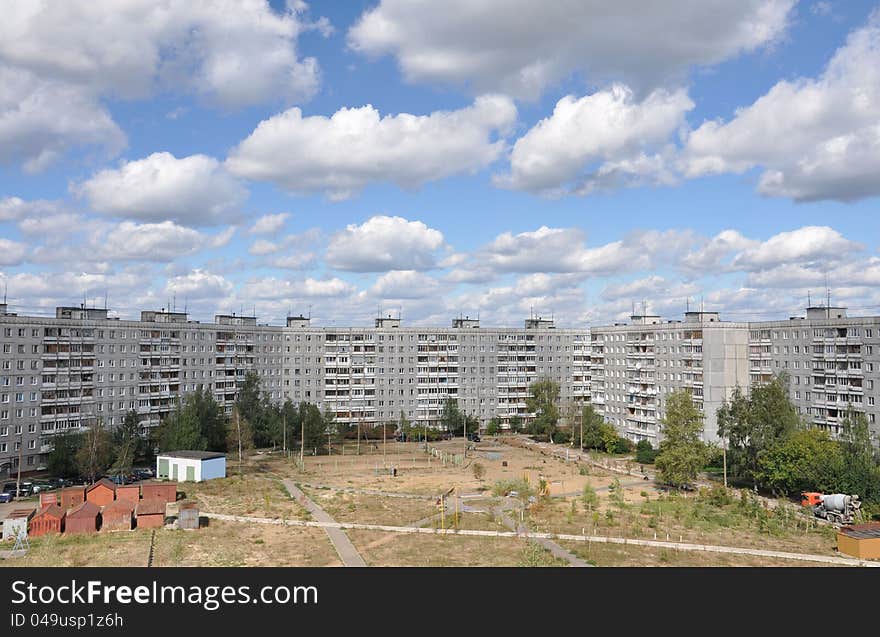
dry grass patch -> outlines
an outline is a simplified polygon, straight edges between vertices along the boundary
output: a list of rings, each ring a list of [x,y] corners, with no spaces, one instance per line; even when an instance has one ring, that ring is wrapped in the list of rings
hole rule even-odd
[[[677,567],[753,567],[828,566],[832,566],[828,564],[745,555],[734,555],[722,553],[702,552],[649,547],[627,546],[617,544],[595,543],[591,544],[571,541],[558,541],[559,544],[579,557],[597,566],[608,567],[672,566]]]
[[[381,532],[352,530],[346,532],[369,566],[519,566],[523,562],[524,552],[529,548],[525,539],[515,538],[476,537],[449,535],[408,534],[400,533],[393,536]]]
[[[0,560],[0,566],[33,566],[37,567],[56,566],[72,567],[93,566],[111,567],[124,566],[147,566],[150,538],[150,530],[140,530],[67,535],[47,535],[29,539],[31,548],[26,556]]]
[[[437,513],[437,507],[428,500],[388,497],[344,492],[327,489],[303,488],[304,493],[338,522],[351,522],[400,526],[405,526]]]
[[[308,519],[310,514],[290,496],[280,480],[263,476],[246,474],[242,476],[235,475],[221,479],[215,479],[197,483],[181,483],[178,488],[185,493],[187,498],[196,500],[200,505],[202,511],[207,512],[246,516],[292,519]]]
[[[154,558],[154,566],[241,566],[245,567],[282,566],[340,566],[341,562],[323,530],[314,528],[218,521],[210,520],[209,525],[196,531],[167,530],[163,529],[157,531]]]

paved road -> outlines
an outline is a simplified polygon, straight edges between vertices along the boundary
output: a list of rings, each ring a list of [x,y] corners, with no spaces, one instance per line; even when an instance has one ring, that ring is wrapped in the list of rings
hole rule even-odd
[[[348,567],[367,567],[366,563],[345,533],[338,527],[325,526],[323,527],[344,565]],[[335,524],[335,520],[325,511],[302,492],[296,485],[293,480],[286,479],[282,482],[292,497],[305,507],[318,522],[324,523]]]

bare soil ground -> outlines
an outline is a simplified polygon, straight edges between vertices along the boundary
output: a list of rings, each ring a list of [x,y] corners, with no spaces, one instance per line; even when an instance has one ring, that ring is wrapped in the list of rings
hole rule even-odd
[[[428,454],[415,443],[389,442],[386,447],[363,442],[358,456],[353,443],[334,448],[331,456],[305,456],[305,471],[279,453],[259,452],[247,459],[240,477],[235,463],[229,464],[230,478],[180,486],[188,498],[198,502],[202,511],[247,516],[305,520],[311,517],[284,489],[281,478],[337,488],[303,487],[307,494],[338,522],[410,526],[418,521],[428,528],[441,528],[435,501],[338,491],[342,488],[436,497],[454,488],[456,494],[484,494],[478,498],[462,498],[457,520],[453,513],[455,494],[443,518],[445,528],[509,531],[493,511],[502,501],[491,496],[497,483],[527,480],[531,492],[543,483],[555,497],[541,498],[529,505],[522,519],[533,531],[665,540],[836,556],[834,530],[814,525],[787,506],[771,510],[736,491],[720,501],[708,493],[670,494],[656,489],[651,482],[543,455],[535,451],[490,440],[477,444],[463,463],[452,458],[462,453],[462,440],[431,443],[437,454]],[[312,566],[341,564],[323,529],[212,521],[207,527],[193,532],[159,530],[153,563],[160,565]],[[368,564],[412,566],[438,565],[516,566],[556,564],[553,557],[526,539],[346,531]],[[0,565],[111,565],[146,564],[150,531],[124,533],[36,538],[27,557],[0,560]],[[568,550],[599,565],[700,565],[713,566],[804,565],[808,563],[703,552],[560,541]],[[597,500],[588,506],[580,496],[588,483],[596,492]],[[482,465],[484,476],[475,478],[474,464]],[[519,520],[519,511],[509,511],[510,516]]]

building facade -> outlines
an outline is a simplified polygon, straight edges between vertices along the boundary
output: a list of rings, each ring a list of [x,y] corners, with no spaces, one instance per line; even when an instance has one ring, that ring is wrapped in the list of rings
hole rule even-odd
[[[523,328],[481,328],[478,320],[456,319],[450,328],[405,328],[398,319],[377,318],[372,328],[314,327],[306,317],[289,317],[285,326],[259,325],[255,317],[217,314],[213,323],[193,322],[182,312],[143,311],[139,322],[111,318],[104,308],[58,307],[54,318],[21,316],[7,312],[3,305],[0,320],[0,473],[16,470],[21,457],[22,472],[43,467],[54,434],[82,429],[99,422],[111,427],[119,425],[127,412],[136,411],[143,431],[156,427],[181,396],[204,386],[228,414],[249,370],[259,375],[262,390],[274,401],[306,401],[334,414],[339,423],[369,426],[398,420],[401,412],[413,423],[436,427],[446,398],[455,398],[463,412],[477,417],[483,425],[496,416],[506,423],[514,414],[529,419],[525,402],[531,382],[547,377],[559,382],[563,404],[589,401],[589,331],[556,329],[551,320],[529,318]]]
[[[880,317],[847,317],[846,308],[825,307],[807,307],[806,317],[793,317],[786,321],[755,322],[749,325],[749,373],[751,382],[762,382],[783,371],[789,378],[790,398],[801,414],[811,422],[835,434],[839,433],[842,420],[848,408],[865,413],[871,430],[878,433],[878,401],[880,397]]]
[[[707,442],[717,440],[716,410],[728,399],[736,386],[748,387],[748,326],[744,323],[722,322],[716,312],[687,312],[683,321],[662,321],[658,315],[633,315],[630,323],[591,328],[591,388],[592,400],[597,410],[625,436],[635,441],[646,439],[656,446],[660,437],[660,422],[663,417],[666,397],[672,392],[686,388],[692,392],[695,405],[705,414],[704,438]]]
[[[143,311],[139,321],[112,319],[104,308],[58,307],[54,317],[19,316],[0,306],[0,476],[22,464],[22,472],[43,467],[54,434],[102,423],[109,427],[119,425],[127,412],[136,410],[143,431],[156,427],[182,396],[203,386],[229,414],[247,372],[255,372],[272,401],[309,402],[334,415],[340,424],[370,426],[399,420],[400,414],[420,426],[438,426],[445,400],[454,397],[463,413],[477,417],[483,427],[496,416],[505,426],[515,416],[530,420],[526,402],[529,384],[548,377],[559,384],[562,411],[589,402],[627,438],[659,443],[665,400],[671,392],[687,387],[705,416],[704,440],[717,441],[716,411],[738,386],[745,390],[784,371],[789,377],[791,398],[803,418],[836,434],[848,406],[865,413],[873,432],[877,433],[880,372],[880,317],[848,317],[844,308],[809,307],[805,316],[782,321],[727,322],[714,312],[686,312],[683,320],[662,320],[659,316],[633,315],[630,322],[579,330],[557,329],[551,320],[530,317],[521,328],[481,327],[478,319],[456,318],[449,327],[403,327],[395,317],[376,318],[373,327],[320,327],[305,317],[289,317],[283,327],[259,324],[253,316],[217,315],[212,323],[193,322],[184,312]]]

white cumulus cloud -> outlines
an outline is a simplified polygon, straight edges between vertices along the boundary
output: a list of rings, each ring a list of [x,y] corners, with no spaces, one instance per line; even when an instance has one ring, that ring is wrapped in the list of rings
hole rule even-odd
[[[495,176],[495,183],[499,186],[554,195],[569,190],[586,194],[594,190],[628,184],[672,182],[674,177],[657,151],[671,142],[670,135],[684,124],[684,116],[694,105],[684,90],[669,92],[660,88],[640,101],[635,99],[631,90],[623,85],[615,85],[610,88],[578,99],[570,95],[558,101],[551,116],[540,121],[515,143],[511,155],[511,170],[509,175]]]
[[[426,270],[438,266],[438,252],[445,244],[444,236],[440,231],[429,227],[421,221],[410,221],[402,217],[376,216],[359,225],[351,224],[330,239],[325,258],[327,264],[336,269],[360,272],[383,272],[389,270]]]
[[[229,219],[249,194],[214,158],[203,155],[194,155],[178,159],[169,152],[158,152],[140,160],[123,162],[119,168],[102,170],[86,181],[73,187],[74,193],[87,199],[93,210],[104,214],[147,221],[171,220],[189,225],[212,225]]]
[[[404,77],[409,81],[451,84],[481,92],[498,91],[525,98],[536,98],[545,88],[573,73],[585,76],[593,83],[619,78],[632,85],[650,88],[681,80],[691,67],[711,65],[774,42],[784,33],[795,0],[679,0],[672,11],[668,5],[640,0],[580,0],[574,3],[563,0],[449,0],[440,4],[432,0],[384,0],[366,11],[348,33],[349,47],[371,56],[395,55]]]
[[[874,12],[866,25],[850,34],[845,45],[838,49],[819,77],[780,81],[751,105],[740,109],[730,121],[707,121],[689,135],[681,164],[687,176],[746,171],[754,167],[764,168],[757,187],[764,195],[789,197],[797,201],[810,201],[826,199],[849,201],[880,195],[880,75],[880,12]]]
[[[504,142],[495,138],[497,133],[505,130],[516,120],[516,109],[511,100],[502,96],[481,96],[470,106],[456,111],[439,111],[426,115],[402,114],[381,116],[374,107],[344,108],[329,116],[304,116],[299,108],[292,108],[261,122],[253,132],[232,151],[225,164],[231,172],[246,179],[270,181],[289,191],[304,193],[322,192],[332,199],[343,199],[353,196],[370,183],[389,182],[405,188],[416,188],[426,182],[460,174],[473,173],[493,163],[505,148]]]

